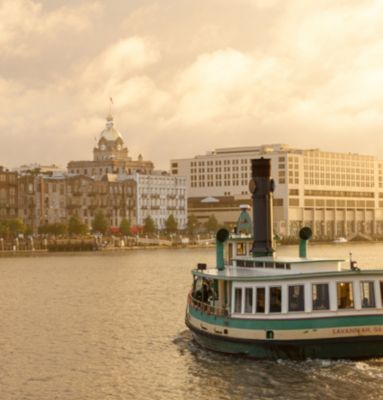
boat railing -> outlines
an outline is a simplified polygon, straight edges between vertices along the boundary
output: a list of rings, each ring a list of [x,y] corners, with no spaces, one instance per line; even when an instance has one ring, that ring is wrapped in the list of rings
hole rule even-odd
[[[191,293],[189,293],[188,300],[189,306],[190,304],[193,308],[209,315],[224,317],[226,317],[230,314],[227,307],[217,307],[216,305],[212,304],[209,302],[205,302],[198,300],[197,299],[193,297]]]

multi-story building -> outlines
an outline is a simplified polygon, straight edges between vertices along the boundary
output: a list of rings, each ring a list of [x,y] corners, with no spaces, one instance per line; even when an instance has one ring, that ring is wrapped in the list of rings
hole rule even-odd
[[[249,199],[247,184],[250,178],[251,159],[263,157],[272,159],[272,174],[276,184],[274,195],[274,224],[277,233],[284,237],[296,236],[300,227],[310,225],[316,238],[332,238],[338,236],[350,237],[357,234],[369,236],[383,236],[383,162],[372,156],[358,154],[327,152],[316,149],[303,150],[290,148],[285,144],[220,149],[188,159],[175,159],[170,162],[173,175],[182,175],[186,177],[189,202],[189,212],[206,218],[206,213],[209,211],[224,220],[228,215],[220,215],[221,203],[231,197],[236,200]]]
[[[71,161],[68,165],[68,173],[73,177],[78,176],[99,182],[98,186],[109,184],[106,189],[109,195],[103,199],[98,199],[97,208],[104,208],[113,226],[118,226],[122,218],[128,217],[132,224],[142,226],[145,218],[150,215],[153,219],[158,229],[164,229],[165,221],[172,213],[178,223],[179,229],[184,229],[186,225],[187,213],[187,205],[185,181],[183,177],[176,177],[160,171],[155,171],[152,161],[144,161],[141,155],[135,160],[128,156],[128,151],[121,134],[114,126],[113,116],[108,115],[105,129],[101,132],[97,146],[93,151],[94,156],[92,161]],[[85,222],[93,218],[92,210],[84,210],[79,213]],[[134,192],[134,204],[129,196]]]
[[[43,207],[44,181],[42,176],[31,173],[23,174],[18,176],[19,203],[18,204],[18,216],[27,226],[31,228],[31,231],[36,233],[40,225],[44,222],[42,213]]]
[[[173,176],[163,172],[157,171],[150,175],[134,174],[134,179],[137,185],[137,224],[142,226],[146,217],[150,216],[154,220],[155,224],[158,229],[164,229],[167,218],[172,214],[177,222],[178,229],[185,229],[187,221],[187,208],[186,185],[186,178],[181,176]]]
[[[9,171],[0,165],[0,220],[5,219],[12,219],[18,217],[18,190],[17,173]]]

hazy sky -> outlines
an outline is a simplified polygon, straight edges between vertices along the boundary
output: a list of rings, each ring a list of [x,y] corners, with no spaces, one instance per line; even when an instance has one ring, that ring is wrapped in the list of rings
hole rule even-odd
[[[113,97],[116,125],[123,135],[132,157],[136,159],[140,152],[159,168],[168,168],[170,159],[195,156],[218,147],[284,143],[299,147],[371,154],[383,158],[383,0],[98,0],[0,0],[0,165],[11,167],[30,162],[50,163],[55,162],[65,166],[68,161],[91,159],[95,139],[104,127],[109,97]]]

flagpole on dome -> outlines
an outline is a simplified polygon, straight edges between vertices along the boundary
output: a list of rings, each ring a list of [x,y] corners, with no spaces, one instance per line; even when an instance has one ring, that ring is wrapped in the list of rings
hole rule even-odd
[[[111,117],[112,113],[112,105],[114,105],[113,100],[113,99],[111,96],[109,99],[109,114]]]

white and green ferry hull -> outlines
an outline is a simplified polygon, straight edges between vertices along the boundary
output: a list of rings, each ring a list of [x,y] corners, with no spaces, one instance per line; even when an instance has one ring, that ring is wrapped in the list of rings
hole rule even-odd
[[[290,319],[245,319],[213,316],[194,308],[189,304],[186,315],[186,324],[192,332],[195,339],[200,345],[210,350],[227,353],[244,355],[260,359],[305,359],[309,358],[334,359],[346,358],[351,359],[359,359],[375,357],[383,357],[383,315],[356,315]]]

